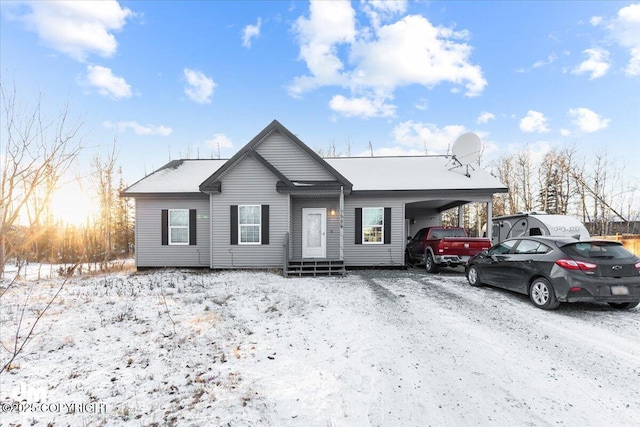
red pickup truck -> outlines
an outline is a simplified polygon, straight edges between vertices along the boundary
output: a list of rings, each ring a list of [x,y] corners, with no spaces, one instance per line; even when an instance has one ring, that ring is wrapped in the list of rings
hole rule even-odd
[[[434,273],[442,266],[448,266],[455,267],[466,264],[468,259],[484,250],[489,249],[492,245],[490,239],[480,238],[470,238],[462,227],[449,227],[435,226],[420,229],[413,238],[409,238],[409,241],[406,247],[406,258],[408,263],[425,264],[427,272]]]

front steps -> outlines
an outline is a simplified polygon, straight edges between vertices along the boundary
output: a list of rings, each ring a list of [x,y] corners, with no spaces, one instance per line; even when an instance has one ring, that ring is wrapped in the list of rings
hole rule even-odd
[[[290,260],[284,272],[284,277],[322,276],[344,276],[346,272],[343,260],[337,260],[319,259],[317,260]]]

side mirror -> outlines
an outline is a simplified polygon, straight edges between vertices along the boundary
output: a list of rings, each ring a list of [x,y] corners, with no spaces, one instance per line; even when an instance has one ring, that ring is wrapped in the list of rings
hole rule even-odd
[[[412,241],[412,237],[411,236],[407,236],[407,241],[410,241],[408,242]]]

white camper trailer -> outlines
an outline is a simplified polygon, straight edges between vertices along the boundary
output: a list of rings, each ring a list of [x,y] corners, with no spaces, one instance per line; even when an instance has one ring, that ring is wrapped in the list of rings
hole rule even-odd
[[[588,239],[590,236],[588,231],[584,225],[578,220],[569,216],[549,214],[545,212],[521,212],[514,215],[498,217],[493,218],[492,227],[492,243],[497,244],[509,238],[525,236],[559,236],[574,237],[579,240]]]

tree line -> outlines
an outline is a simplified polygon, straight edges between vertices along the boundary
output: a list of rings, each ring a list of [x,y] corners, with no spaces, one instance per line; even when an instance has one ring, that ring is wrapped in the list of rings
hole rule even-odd
[[[117,167],[117,157],[115,149],[105,157],[97,155],[92,159],[89,179],[92,194],[99,200],[98,212],[81,225],[72,225],[54,217],[51,207],[52,197],[62,184],[62,180],[78,162],[84,149],[83,121],[68,118],[68,107],[64,107],[56,117],[48,118],[43,112],[43,97],[39,96],[33,105],[25,105],[21,103],[15,87],[0,85],[2,136],[0,195],[0,274],[4,272],[7,261],[15,262],[19,269],[25,262],[61,263],[96,263],[98,268],[119,257],[130,257],[133,250],[134,228],[131,200],[119,197],[119,193],[125,186],[121,169]]]

